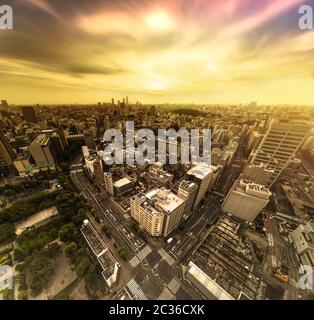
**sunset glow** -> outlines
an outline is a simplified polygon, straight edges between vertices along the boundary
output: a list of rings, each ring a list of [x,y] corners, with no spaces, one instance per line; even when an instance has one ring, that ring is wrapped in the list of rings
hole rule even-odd
[[[301,4],[314,2],[299,0],[234,0],[230,1],[210,0],[134,1],[81,1],[67,0],[66,3],[46,0],[13,0],[12,5],[14,12],[14,30],[0,31],[0,53],[1,93],[13,103],[31,103],[92,102],[109,100],[112,96],[117,97],[128,95],[131,99],[154,103],[173,102],[217,103],[236,103],[256,101],[267,104],[289,103],[314,104],[314,63],[313,59],[314,31],[303,31],[298,28],[298,8]]]

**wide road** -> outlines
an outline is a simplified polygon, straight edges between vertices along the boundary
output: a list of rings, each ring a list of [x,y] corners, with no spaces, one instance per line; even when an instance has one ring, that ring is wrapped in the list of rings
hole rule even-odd
[[[173,258],[177,259],[184,256],[189,251],[191,251],[192,245],[200,242],[199,236],[209,225],[215,222],[220,213],[221,199],[219,196],[214,195],[210,194],[206,199],[204,205],[197,211],[192,213],[192,216],[186,223],[183,230],[177,229],[173,235],[173,240],[170,244],[166,244],[165,249]]]
[[[94,189],[87,178],[86,178],[82,168],[79,168],[79,166],[75,166],[75,170],[71,169],[71,178],[75,186],[91,207],[95,208],[98,219],[108,226],[113,238],[119,247],[124,247],[128,258],[132,258],[135,254],[145,246],[144,240],[138,238],[129,228],[127,224],[121,216],[111,211],[103,200],[103,198],[98,190]]]

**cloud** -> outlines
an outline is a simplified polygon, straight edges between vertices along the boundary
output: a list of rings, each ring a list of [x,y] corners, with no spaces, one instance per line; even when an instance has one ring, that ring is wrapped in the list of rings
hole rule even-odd
[[[56,98],[47,88],[60,88],[60,96],[95,100],[98,95],[121,93],[135,94],[148,99],[150,96],[177,99],[189,98],[198,101],[207,99],[234,97],[238,88],[238,99],[255,100],[252,91],[256,94],[255,85],[262,90],[259,94],[278,99],[271,86],[266,90],[268,82],[277,87],[291,85],[291,79],[295,79],[297,85],[308,87],[313,78],[313,65],[310,61],[313,50],[312,32],[300,33],[289,15],[303,0],[232,0],[228,1],[214,0],[163,0],[139,1],[131,0],[119,1],[83,0],[79,1],[69,0],[63,2],[52,0],[12,0],[22,5],[15,8],[15,22],[16,28],[9,33],[0,33],[1,41],[0,53],[2,85],[9,93],[9,82],[14,87],[14,76],[19,86],[19,98],[36,96],[40,83],[44,89],[41,95],[47,94],[47,100]],[[308,92],[306,97],[299,98],[314,101],[313,92]],[[84,93],[68,91],[77,89],[78,87]],[[23,90],[23,82],[28,89]],[[36,90],[31,91],[32,84]]]
[[[50,15],[59,20],[63,20],[62,18],[50,3],[46,0],[20,0],[21,4],[31,6],[40,10]]]

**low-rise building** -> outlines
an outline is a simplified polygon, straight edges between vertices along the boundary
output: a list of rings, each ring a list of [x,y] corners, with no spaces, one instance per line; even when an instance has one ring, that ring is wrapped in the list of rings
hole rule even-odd
[[[95,228],[90,222],[87,218],[83,223],[83,224],[80,230],[93,253],[96,257],[102,269],[102,274],[109,288],[112,288],[117,281],[120,265],[116,260],[113,255],[100,236]]]
[[[306,224],[302,224],[297,227],[290,235],[291,239],[303,265],[309,265],[313,267],[314,267],[314,224],[309,222]]]
[[[56,207],[54,206],[47,209],[41,211],[27,218],[22,221],[16,223],[15,228],[16,226],[16,231],[14,232],[18,235],[22,234],[23,232],[35,229],[46,224],[55,218],[59,215],[59,213]]]
[[[133,187],[133,181],[125,177],[123,178],[118,180],[113,184],[114,188],[115,195],[122,196],[127,193],[131,191],[132,191]]]

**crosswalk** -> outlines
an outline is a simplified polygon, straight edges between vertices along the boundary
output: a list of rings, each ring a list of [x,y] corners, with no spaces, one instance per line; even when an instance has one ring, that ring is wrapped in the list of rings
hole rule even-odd
[[[175,260],[163,249],[159,249],[158,252],[171,267],[175,262]]]
[[[140,258],[138,259],[144,260],[152,251],[152,249],[147,245],[136,255]]]
[[[176,294],[180,287],[180,284],[177,279],[173,278],[169,284],[168,285],[169,290],[174,294]]]
[[[139,258],[136,256],[134,256],[130,261],[131,266],[134,268],[141,262]]]
[[[142,290],[139,286],[137,282],[133,279],[131,279],[127,285],[126,284],[125,290],[130,298],[133,300],[148,300],[146,296]]]

